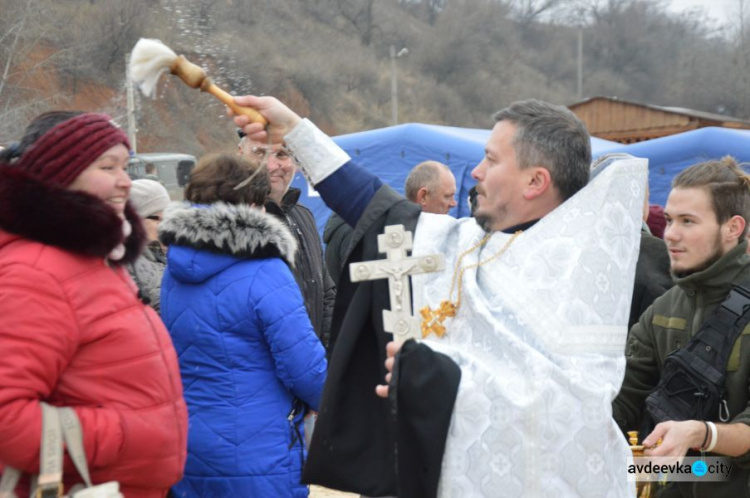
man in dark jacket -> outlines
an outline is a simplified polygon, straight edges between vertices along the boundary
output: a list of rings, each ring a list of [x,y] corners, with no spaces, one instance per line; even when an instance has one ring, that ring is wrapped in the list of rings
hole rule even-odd
[[[298,248],[293,270],[295,278],[301,290],[310,319],[318,336],[327,350],[329,345],[331,321],[335,296],[335,285],[329,275],[324,263],[322,247],[314,217],[310,210],[298,204],[300,189],[289,188],[297,167],[295,161],[287,150],[280,145],[268,145],[253,141],[240,132],[240,154],[249,157],[255,157],[267,162],[271,191],[268,201],[265,206],[266,211],[278,217],[288,225],[297,240]]]
[[[632,302],[628,328],[631,329],[638,321],[640,317],[656,299],[673,286],[673,282],[669,270],[669,257],[664,240],[653,236],[645,225],[641,232],[640,248],[639,257],[637,262]]]
[[[704,163],[689,168],[676,176],[665,210],[667,222],[665,236],[676,285],[655,301],[630,332],[626,348],[627,365],[622,389],[613,404],[613,414],[622,431],[639,429],[645,413],[645,400],[659,382],[667,355],[684,346],[700,329],[703,323],[724,300],[732,288],[750,278],[750,258],[745,254],[747,245],[745,237],[750,206],[750,179],[729,159]],[[726,423],[716,423],[712,420],[669,421],[658,424],[643,441],[648,456],[683,456],[691,449],[711,452],[719,456],[730,457],[734,469],[728,482],[675,482],[660,490],[659,497],[750,497],[750,398],[748,393],[750,373],[750,350],[747,343],[750,329],[748,325],[735,341],[726,367],[725,394],[729,416]],[[654,447],[660,438],[663,443]]]

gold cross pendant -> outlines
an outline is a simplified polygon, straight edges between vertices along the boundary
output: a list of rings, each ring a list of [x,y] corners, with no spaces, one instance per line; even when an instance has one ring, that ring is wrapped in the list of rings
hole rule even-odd
[[[452,302],[448,301],[442,301],[439,307],[435,310],[427,306],[421,309],[420,313],[422,317],[421,329],[423,338],[427,337],[429,334],[433,333],[437,336],[442,338],[446,332],[445,326],[443,324],[446,319],[450,317],[455,317],[457,309],[456,305]]]

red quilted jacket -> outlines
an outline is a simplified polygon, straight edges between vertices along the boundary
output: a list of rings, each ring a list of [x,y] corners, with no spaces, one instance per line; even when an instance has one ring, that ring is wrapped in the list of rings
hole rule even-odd
[[[65,191],[39,192],[40,184],[32,191],[25,190],[29,179],[9,177],[7,172],[0,172],[0,462],[33,474],[38,471],[41,424],[40,399],[58,406],[74,407],[82,423],[85,448],[92,479],[96,483],[118,480],[126,497],[161,497],[181,478],[186,456],[187,414],[176,355],[168,333],[156,313],[139,300],[135,286],[124,268],[104,262],[111,243],[95,244],[111,235],[116,242],[121,229],[113,211],[91,196]],[[141,242],[142,228],[134,221],[135,233],[126,245],[130,261]],[[65,478],[66,487],[82,480],[66,459]],[[19,204],[24,196],[33,198],[38,210]],[[85,247],[90,254],[82,254],[78,246]]]

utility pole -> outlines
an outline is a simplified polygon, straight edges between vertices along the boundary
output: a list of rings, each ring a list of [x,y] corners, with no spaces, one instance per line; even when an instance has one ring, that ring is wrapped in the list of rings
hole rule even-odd
[[[396,51],[394,45],[390,45],[391,78],[391,105],[392,125],[398,125],[398,92],[397,87],[396,64]]]
[[[394,45],[390,45],[391,78],[391,107],[392,121],[393,125],[398,125],[398,93],[397,84],[396,63],[396,59],[408,55],[408,48],[403,48],[397,53]]]
[[[578,49],[577,72],[577,95],[579,101],[583,100],[583,31],[582,27],[579,27],[578,32]]]
[[[132,79],[130,75],[130,63],[129,65],[130,54],[126,53],[126,82],[128,129],[128,136],[133,152],[137,153],[137,131],[135,117],[134,88]]]

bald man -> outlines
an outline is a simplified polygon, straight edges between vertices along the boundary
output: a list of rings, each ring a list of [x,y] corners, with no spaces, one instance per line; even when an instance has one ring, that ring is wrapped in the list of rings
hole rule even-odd
[[[420,205],[423,212],[439,214],[448,214],[449,210],[457,204],[455,200],[456,186],[455,177],[448,166],[440,162],[428,160],[420,163],[412,169],[405,183],[405,194],[408,200]],[[346,223],[338,214],[332,213],[328,220],[324,229],[323,239],[326,245],[325,250],[325,256],[327,268],[332,279],[337,285],[348,255],[349,241],[353,228]]]
[[[448,214],[449,210],[457,204],[455,199],[456,189],[456,183],[454,175],[448,166],[436,161],[424,161],[413,168],[406,180],[405,187],[405,194],[408,200],[420,205],[423,212],[439,214]]]

